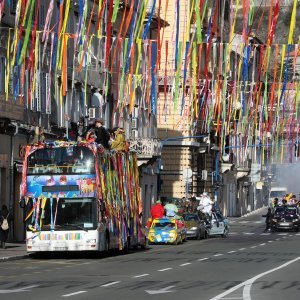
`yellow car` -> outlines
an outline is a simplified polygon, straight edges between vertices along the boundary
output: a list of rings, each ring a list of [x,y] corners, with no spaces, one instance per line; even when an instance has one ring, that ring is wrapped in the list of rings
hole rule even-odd
[[[182,234],[182,230],[178,228],[177,221],[175,220],[171,220],[168,218],[163,218],[159,219],[154,219],[149,230],[148,237],[149,244],[159,243],[163,243],[167,244],[168,243],[177,245],[178,243],[182,243],[184,238]]]

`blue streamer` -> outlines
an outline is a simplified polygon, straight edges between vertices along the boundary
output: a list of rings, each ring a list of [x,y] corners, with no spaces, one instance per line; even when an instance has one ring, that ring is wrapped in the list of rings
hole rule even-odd
[[[151,57],[151,110],[154,115],[156,115],[157,111],[157,107],[156,105],[157,99],[157,95],[156,76],[156,71],[157,51],[157,44],[156,42],[152,42]]]
[[[154,0],[152,7],[151,12],[148,18],[148,20],[145,27],[142,37],[142,39],[146,40],[149,31],[152,20],[155,10],[156,4],[156,0]]]
[[[177,5],[176,9],[177,13],[176,24],[176,33],[175,56],[175,70],[177,70],[178,57],[178,53],[179,37],[179,31],[180,15],[180,8],[179,1],[181,0],[177,0],[176,6]]]

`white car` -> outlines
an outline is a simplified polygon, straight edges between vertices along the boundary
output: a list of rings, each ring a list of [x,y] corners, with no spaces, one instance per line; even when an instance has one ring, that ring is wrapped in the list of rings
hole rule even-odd
[[[228,219],[223,216],[220,212],[217,212],[212,214],[212,217],[208,225],[207,226],[208,236],[212,236],[221,235],[222,237],[226,237],[228,235],[229,231],[229,224]]]

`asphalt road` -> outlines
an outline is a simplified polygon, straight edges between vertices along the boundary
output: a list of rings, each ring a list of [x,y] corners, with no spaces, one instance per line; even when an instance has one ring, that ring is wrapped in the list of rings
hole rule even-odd
[[[228,238],[217,237],[206,240],[190,240],[182,245],[174,246],[155,245],[144,251],[140,250],[131,252],[125,255],[115,255],[98,257],[86,255],[47,257],[5,262],[0,264],[0,299],[57,299],[64,298],[75,299],[132,299],[136,300],[149,299],[195,300],[200,299],[233,299],[256,300],[265,299],[280,300],[285,299],[294,300],[299,299],[300,282],[299,278],[300,270],[300,233],[295,232],[263,233],[264,227],[264,220],[261,212],[249,217],[231,220],[230,234]]]

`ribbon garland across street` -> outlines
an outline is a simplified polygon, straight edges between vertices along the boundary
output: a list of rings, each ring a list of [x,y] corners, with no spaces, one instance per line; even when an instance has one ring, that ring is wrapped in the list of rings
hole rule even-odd
[[[54,12],[55,1],[19,0],[16,7],[15,28],[0,28],[0,32],[7,35],[7,45],[1,45],[6,48],[5,92],[7,102],[13,87],[13,101],[29,109],[51,114],[54,110],[51,106],[51,94],[56,96],[55,103],[64,110],[64,99],[74,86],[77,78],[83,78],[83,103],[87,104],[88,90],[87,82],[92,73],[99,80],[99,84],[106,97],[113,78],[115,101],[113,111],[122,114],[126,106],[129,115],[135,105],[157,116],[161,125],[168,121],[168,117],[180,111],[181,118],[176,127],[181,128],[187,124],[192,132],[200,121],[200,131],[209,132],[213,127],[216,132],[218,145],[223,152],[226,147],[226,139],[230,136],[233,140],[231,145],[245,149],[241,155],[245,155],[249,146],[258,145],[270,150],[276,159],[282,161],[293,152],[294,145],[298,145],[299,121],[299,38],[296,34],[298,22],[297,18],[298,0],[290,1],[290,16],[287,43],[273,43],[279,21],[284,16],[280,13],[283,5],[281,0],[271,1],[268,7],[259,7],[260,16],[252,0],[230,0],[225,13],[225,0],[193,0],[188,8],[187,1],[152,0],[150,8],[147,0],[136,1],[106,0],[79,0],[76,10],[78,22],[72,26],[69,22],[72,0],[59,0],[59,10]],[[172,5],[175,9],[171,33],[166,39],[163,19]],[[260,41],[253,33],[254,28],[258,32],[262,25],[262,18],[268,15],[266,41]],[[37,101],[42,75],[47,77],[47,97]],[[161,34],[155,39],[149,39],[151,21],[156,21]],[[229,19],[228,41],[217,42],[219,36],[223,37],[225,28],[224,17]],[[12,5],[9,0],[0,0],[0,19],[6,5]],[[237,23],[242,21],[242,30],[237,41]],[[261,151],[256,158],[264,160],[266,151]],[[12,87],[8,84],[10,76],[14,78]],[[238,7],[242,12],[242,18],[238,18]],[[111,30],[118,25],[117,35]],[[138,97],[137,90],[142,91]]]

